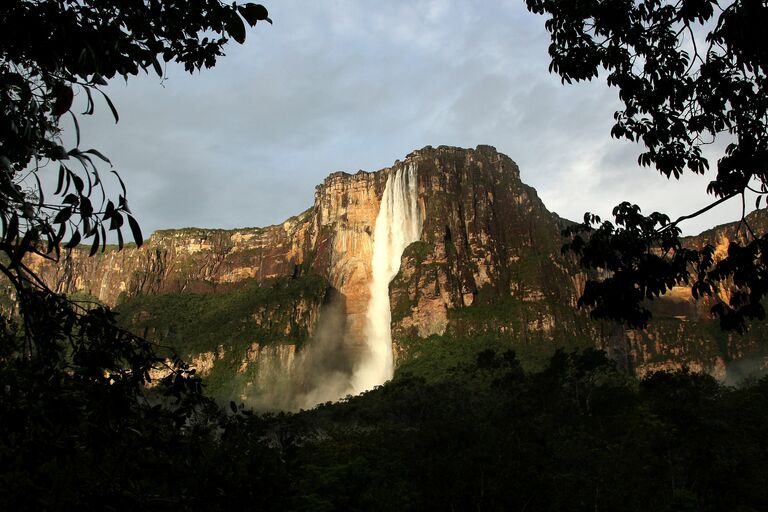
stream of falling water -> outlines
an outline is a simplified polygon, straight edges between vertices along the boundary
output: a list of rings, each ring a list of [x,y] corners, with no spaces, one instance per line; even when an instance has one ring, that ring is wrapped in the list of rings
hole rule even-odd
[[[417,170],[415,164],[410,164],[393,172],[388,176],[376,221],[373,239],[372,266],[372,278],[370,288],[370,299],[366,315],[365,333],[367,350],[354,372],[352,379],[352,386],[355,394],[368,390],[392,378],[393,374],[393,358],[391,332],[391,315],[389,295],[389,283],[399,271],[401,258],[404,250],[409,244],[420,239],[422,227],[422,221],[418,204]]]

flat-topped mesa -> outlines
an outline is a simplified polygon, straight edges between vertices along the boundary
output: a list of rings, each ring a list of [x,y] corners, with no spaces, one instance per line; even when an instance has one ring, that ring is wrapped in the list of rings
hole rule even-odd
[[[703,369],[711,370],[721,363],[718,346],[702,328],[692,334],[678,323],[705,318],[701,306],[692,305],[684,289],[671,294],[672,314],[662,308],[660,328],[626,334],[623,329],[587,321],[586,313],[575,308],[585,277],[572,260],[559,253],[563,242],[560,233],[567,222],[547,210],[534,189],[522,183],[516,163],[490,146],[467,149],[445,146],[426,146],[376,172],[334,172],[316,187],[313,207],[277,226],[231,230],[196,229],[166,230],[153,234],[140,249],[108,250],[89,259],[87,249],[68,250],[58,265],[38,259],[29,263],[55,291],[91,297],[113,306],[123,301],[136,302],[140,297],[186,292],[226,294],[254,283],[264,287],[282,279],[294,286],[281,295],[280,315],[271,314],[267,303],[242,320],[244,325],[254,321],[274,338],[249,340],[260,346],[260,354],[269,343],[304,343],[284,333],[314,331],[323,303],[333,299],[335,311],[340,311],[344,319],[333,329],[352,353],[369,351],[366,314],[371,304],[372,263],[377,222],[388,181],[411,171],[407,204],[414,212],[403,218],[419,219],[419,230],[407,236],[398,271],[387,287],[395,356],[409,357],[408,344],[431,335],[470,340],[482,335],[507,342],[542,360],[555,346],[599,346],[612,350],[640,369],[681,357],[687,362],[700,361]],[[725,226],[712,234],[721,247],[732,234]],[[305,279],[313,293],[293,295]],[[325,295],[316,293],[318,275],[327,287]],[[222,332],[220,345],[227,345],[229,334]],[[681,319],[678,310],[693,312]],[[217,345],[206,349],[219,354]],[[394,223],[394,210],[386,222]],[[739,345],[729,337],[729,347]]]
[[[112,248],[88,258],[88,250],[82,247],[66,252],[57,265],[38,258],[29,263],[53,290],[61,293],[86,295],[112,307],[126,298],[140,295],[191,292],[215,292],[220,285],[228,285],[250,279],[264,282],[285,275],[291,275],[296,265],[302,265],[309,224],[309,211],[272,227],[229,230],[190,228],[175,230],[164,230],[154,233],[140,249],[130,245],[121,251]]]
[[[438,292],[421,294],[429,299],[429,308],[414,309],[411,322],[426,322],[419,333],[441,332],[447,309],[469,305],[480,291],[494,289],[500,294],[511,293],[532,299],[565,294],[572,302],[574,290],[561,291],[516,274],[515,265],[532,254],[549,254],[557,248],[558,218],[547,212],[533,189],[521,184],[517,164],[488,145],[469,150],[449,146],[426,147],[409,154],[405,159],[376,172],[332,173],[316,189],[313,207],[277,226],[232,230],[198,229],[162,230],[152,235],[141,248],[129,247],[122,251],[110,250],[89,258],[84,247],[67,252],[58,266],[41,260],[30,263],[57,292],[90,296],[112,306],[133,296],[187,292],[214,293],[251,279],[263,284],[280,277],[295,277],[309,271],[324,277],[344,303],[348,341],[353,344],[364,343],[365,314],[370,300],[371,262],[376,219],[389,175],[410,166],[416,169],[416,206],[424,225],[420,237],[430,248]],[[436,314],[428,319],[419,317],[432,309]]]

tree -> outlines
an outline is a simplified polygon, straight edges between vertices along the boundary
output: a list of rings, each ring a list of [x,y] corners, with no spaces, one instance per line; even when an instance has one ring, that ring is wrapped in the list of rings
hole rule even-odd
[[[142,244],[141,232],[129,209],[124,185],[116,201],[108,200],[94,159],[109,163],[108,159],[95,149],[81,150],[77,114],[73,112],[75,96],[85,96],[85,115],[94,114],[97,97],[103,98],[117,123],[118,111],[101,88],[114,76],[128,77],[152,70],[163,76],[161,61],[181,63],[189,72],[214,66],[230,38],[241,44],[245,39],[245,22],[252,26],[263,20],[271,22],[264,7],[256,4],[226,5],[218,0],[199,0],[191,4],[183,1],[16,0],[0,6],[0,144],[0,220],[2,224],[2,250],[10,260],[0,268],[11,280],[18,279],[23,257],[28,251],[58,256],[59,244],[68,239],[67,247],[73,247],[82,240],[91,239],[93,253],[106,242],[106,227],[116,234],[119,246],[123,246],[122,227],[126,220],[137,244]],[[72,119],[77,135],[76,148],[63,148],[60,123],[64,115]],[[39,174],[55,170],[59,169],[54,201],[46,201]],[[41,242],[48,242],[42,252]]]
[[[717,0],[525,0],[529,11],[550,16],[545,25],[551,36],[549,71],[559,74],[564,84],[598,77],[601,69],[605,71],[608,85],[617,88],[624,109],[616,112],[611,137],[642,143],[646,148],[639,156],[638,165],[655,167],[663,176],[678,178],[686,171],[705,175],[711,167],[701,148],[718,140],[728,142],[706,191],[716,198],[707,207],[673,221],[663,213],[642,214],[638,206],[623,202],[614,209],[615,224],[587,213],[582,223],[565,230],[572,238],[563,250],[577,254],[583,267],[608,271],[605,279],[590,279],[579,302],[590,309],[594,317],[621,320],[634,327],[644,326],[651,316],[643,301],[654,299],[676,285],[691,283],[694,297],[717,296],[718,286],[736,286],[728,302],[717,300],[712,310],[724,328],[744,332],[749,320],[766,318],[762,301],[768,291],[768,233],[752,227],[743,210],[740,226],[744,242],[731,242],[726,259],[715,262],[711,245],[697,251],[681,246],[679,224],[738,196],[744,204],[747,191],[757,193],[756,209],[768,193],[768,50],[764,32],[768,17],[768,6],[764,0],[737,0],[722,7]]]
[[[200,379],[177,357],[170,355],[169,373],[150,397],[146,388],[153,367],[167,364],[155,345],[118,327],[113,314],[106,308],[81,305],[54,293],[25,265],[25,257],[33,254],[56,260],[61,250],[89,240],[92,255],[106,244],[108,231],[112,231],[122,249],[125,224],[138,246],[143,242],[139,225],[130,212],[123,182],[108,160],[97,149],[81,149],[77,115],[92,115],[101,101],[118,122],[118,112],[102,88],[114,77],[128,78],[142,72],[164,73],[162,62],[177,62],[190,72],[214,66],[229,39],[244,43],[247,25],[270,20],[266,8],[256,4],[225,4],[217,0],[11,0],[0,3],[0,272],[9,280],[22,326],[0,316],[0,448],[0,485],[5,489],[2,502],[14,509],[68,508],[87,504],[95,488],[108,497],[95,508],[137,497],[135,474],[141,474],[141,454],[156,445],[168,452],[169,468],[192,466],[190,451],[179,451],[174,443],[192,443],[182,427],[196,429],[195,415],[212,409],[201,393]],[[108,197],[100,168],[107,164],[121,191],[115,200]],[[61,128],[64,118],[72,121],[77,138],[75,148],[64,148]],[[43,183],[54,179],[56,191],[47,198]],[[122,458],[135,451],[139,461],[123,465]],[[105,459],[121,463],[105,472]],[[66,488],[71,478],[80,483],[76,489]],[[157,508],[144,501],[133,508]],[[74,502],[54,500],[72,495]]]
[[[142,243],[141,229],[129,210],[125,186],[107,158],[95,149],[81,149],[75,99],[79,97],[84,116],[96,112],[97,99],[102,98],[117,123],[118,112],[102,88],[109,79],[119,76],[124,79],[151,70],[162,76],[164,72],[162,62],[178,62],[189,72],[214,66],[230,38],[241,44],[246,38],[245,23],[253,27],[258,21],[270,21],[266,8],[258,4],[228,5],[216,0],[178,1],[142,0],[14,0],[0,5],[0,255],[0,270],[19,293],[31,287],[47,291],[46,286],[25,266],[24,257],[31,253],[58,260],[61,245],[70,248],[89,240],[92,255],[106,244],[108,230],[113,232],[121,249],[123,245],[123,232],[126,222],[137,245]],[[110,175],[119,182],[121,192],[115,200],[107,197],[102,176],[96,164],[100,161],[110,165]],[[76,147],[64,148],[61,136],[61,122],[65,117],[73,122],[76,135]],[[52,200],[44,196],[45,173],[49,181],[58,178]],[[27,327],[32,319],[21,307]]]

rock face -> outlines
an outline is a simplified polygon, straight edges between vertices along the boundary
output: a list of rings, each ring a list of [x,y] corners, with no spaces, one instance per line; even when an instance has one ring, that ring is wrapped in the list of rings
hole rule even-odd
[[[371,261],[376,220],[388,175],[412,165],[417,169],[417,204],[423,224],[420,240],[406,247],[399,272],[389,285],[395,360],[420,356],[420,339],[489,340],[510,346],[535,363],[560,346],[601,346],[613,354],[620,363],[641,373],[685,363],[721,375],[741,355],[766,360],[760,332],[745,340],[723,335],[707,318],[708,305],[694,303],[685,289],[676,290],[657,308],[658,321],[644,332],[627,332],[617,326],[592,322],[574,306],[586,279],[571,259],[560,254],[560,231],[569,222],[548,211],[532,188],[521,183],[517,164],[488,145],[469,149],[442,147],[416,150],[402,161],[376,172],[333,173],[316,189],[314,207],[278,226],[233,230],[190,229],[158,231],[142,246],[87,257],[87,250],[71,250],[57,266],[38,259],[30,263],[55,291],[92,298],[128,313],[127,325],[189,348],[187,356],[197,358],[200,368],[212,374],[231,351],[228,370],[238,375],[249,374],[249,368],[267,368],[273,376],[282,363],[295,373],[300,354],[312,345],[322,307],[340,312],[333,324],[339,344],[333,345],[353,359],[365,346],[365,315],[370,299]],[[250,286],[274,292],[280,303],[270,303],[268,292],[244,312],[243,325],[255,324],[261,329],[221,333],[219,340],[204,348],[190,339],[173,339],[172,329],[163,329],[159,311],[137,305],[146,297],[198,297],[242,293]],[[727,225],[690,240],[692,246],[710,241],[723,245],[737,234]],[[310,278],[324,281],[325,291],[317,294],[316,282],[306,290],[301,283]],[[264,372],[257,371],[246,387],[252,389],[264,384]],[[273,345],[290,345],[291,349],[269,350]],[[273,352],[277,366],[263,360]]]

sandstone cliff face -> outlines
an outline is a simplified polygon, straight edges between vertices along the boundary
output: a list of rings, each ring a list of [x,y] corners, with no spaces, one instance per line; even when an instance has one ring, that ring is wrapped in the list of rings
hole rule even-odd
[[[151,236],[140,249],[130,246],[121,251],[109,250],[88,258],[88,251],[78,248],[64,255],[59,265],[50,265],[45,260],[35,259],[31,265],[55,291],[70,294],[75,293],[86,294],[109,306],[114,306],[123,300],[139,295],[190,292],[215,292],[218,286],[254,279],[262,283],[281,276],[292,275],[303,262],[312,227],[310,210],[279,225],[269,227],[229,231],[225,230],[191,229],[158,231]]]
[[[518,165],[489,146],[480,146],[474,151],[455,148],[427,148],[413,153],[405,160],[418,162],[424,221],[422,240],[406,251],[400,273],[391,285],[396,334],[408,332],[423,337],[433,334],[444,335],[449,325],[448,312],[453,309],[489,304],[509,299],[530,302],[550,302],[575,304],[577,291],[571,276],[578,275],[578,270],[560,255],[562,220],[548,212],[534,190],[520,182]]]
[[[393,339],[397,358],[417,357],[419,340],[429,337],[462,340],[493,339],[534,360],[543,360],[556,347],[600,346],[609,350],[622,364],[641,373],[682,362],[718,374],[740,354],[763,357],[759,338],[746,342],[723,335],[707,321],[708,306],[693,302],[687,289],[676,290],[660,307],[658,317],[646,332],[627,332],[616,326],[592,322],[574,306],[586,279],[571,259],[560,254],[560,232],[567,222],[547,210],[533,189],[521,183],[516,163],[490,146],[480,146],[474,150],[439,146],[414,151],[401,162],[376,172],[333,173],[316,189],[314,207],[282,224],[263,228],[231,230],[190,229],[159,231],[139,249],[110,250],[89,259],[85,250],[72,250],[55,266],[43,261],[30,262],[55,291],[90,296],[128,313],[128,323],[152,335],[172,337],[173,329],[163,329],[155,307],[141,301],[143,297],[183,297],[240,293],[237,303],[243,313],[242,326],[233,321],[235,333],[224,331],[206,346],[185,342],[191,356],[213,376],[226,365],[228,374],[247,375],[251,389],[270,375],[295,372],[297,347],[311,341],[323,304],[333,301],[342,318],[334,327],[345,350],[357,351],[364,343],[365,315],[370,298],[372,244],[377,214],[388,175],[411,164],[418,169],[418,204],[423,222],[421,239],[404,250],[400,271],[390,285]],[[721,226],[706,236],[721,246],[736,234]],[[251,284],[267,291],[251,304],[247,298]],[[319,276],[327,288],[323,294],[309,276]],[[690,244],[703,244],[706,237],[691,239]]]

